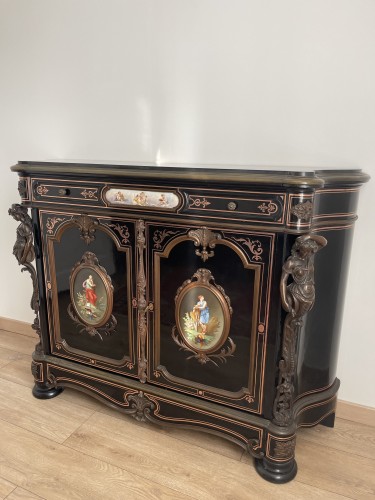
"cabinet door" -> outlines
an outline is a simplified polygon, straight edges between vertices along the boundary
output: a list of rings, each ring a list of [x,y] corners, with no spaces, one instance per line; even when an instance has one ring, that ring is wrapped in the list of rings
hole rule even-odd
[[[136,372],[136,362],[134,332],[135,311],[132,305],[133,289],[132,269],[134,265],[134,222],[127,220],[83,215],[67,212],[51,212],[41,210],[39,214],[43,246],[44,275],[46,292],[51,352],[57,356],[75,360],[102,368],[135,376]]]
[[[266,344],[270,300],[271,272],[274,247],[274,235],[266,233],[253,233],[246,231],[233,232],[213,227],[192,228],[173,225],[148,224],[147,229],[149,266],[151,270],[149,297],[154,302],[153,319],[150,324],[149,376],[153,383],[257,413],[262,412],[262,398]]]

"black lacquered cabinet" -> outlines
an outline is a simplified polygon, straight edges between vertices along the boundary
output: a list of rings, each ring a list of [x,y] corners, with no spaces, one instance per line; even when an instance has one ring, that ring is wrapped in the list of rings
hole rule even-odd
[[[340,324],[358,190],[369,177],[359,170],[309,171],[206,169],[143,165],[117,165],[21,162],[11,169],[18,172],[21,204],[13,205],[9,212],[19,223],[14,251],[17,261],[30,272],[34,287],[31,304],[36,316],[33,327],[41,337],[33,355],[34,397],[54,398],[66,385],[91,394],[142,421],[195,428],[219,434],[245,448],[256,460],[257,472],[272,482],[286,482],[294,477],[297,470],[294,454],[297,427],[319,424],[333,425],[338,385],[336,373]]]

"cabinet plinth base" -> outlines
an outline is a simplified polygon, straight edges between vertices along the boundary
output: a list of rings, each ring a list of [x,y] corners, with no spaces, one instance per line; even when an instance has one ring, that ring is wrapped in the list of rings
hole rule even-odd
[[[286,483],[292,480],[296,476],[297,472],[297,462],[293,459],[285,463],[278,463],[272,462],[265,458],[261,459],[255,459],[255,467],[260,476],[261,476],[269,482],[281,484],[282,483]]]
[[[50,387],[49,385],[41,383],[36,382],[33,387],[32,392],[33,396],[38,399],[50,399],[55,397],[59,395],[64,389],[61,387]]]

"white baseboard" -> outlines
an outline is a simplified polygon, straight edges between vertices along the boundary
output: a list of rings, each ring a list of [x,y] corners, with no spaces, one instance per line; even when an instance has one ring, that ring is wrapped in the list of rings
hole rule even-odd
[[[373,408],[345,401],[339,400],[338,399],[336,413],[336,417],[375,427],[375,408]]]
[[[23,335],[29,336],[34,338],[38,338],[36,332],[32,329],[31,324],[21,321],[9,318],[0,317],[0,329],[5,330]]]

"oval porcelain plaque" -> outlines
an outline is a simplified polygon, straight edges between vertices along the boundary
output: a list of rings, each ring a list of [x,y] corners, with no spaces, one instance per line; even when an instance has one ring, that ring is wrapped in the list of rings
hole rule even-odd
[[[97,327],[101,326],[107,322],[111,315],[113,303],[113,288],[109,277],[96,265],[85,263],[81,263],[73,270],[70,282],[70,290],[71,302],[77,315],[82,322],[87,325]]]
[[[230,312],[226,302],[218,290],[210,284],[195,283],[191,283],[182,290],[178,298],[176,305],[176,323],[181,336],[183,337],[187,345],[197,352],[212,352],[217,350],[226,340],[230,329]]]

